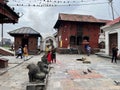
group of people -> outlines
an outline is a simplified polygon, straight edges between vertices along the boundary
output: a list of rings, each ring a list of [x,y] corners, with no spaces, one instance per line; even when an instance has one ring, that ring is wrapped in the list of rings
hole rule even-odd
[[[52,45],[47,45],[46,48],[46,52],[45,53],[49,64],[50,63],[56,63],[56,48]]]
[[[26,44],[24,47],[25,48],[19,47],[18,49],[16,53],[17,53],[16,59],[17,58],[21,57],[20,58],[22,59],[24,55],[24,60],[27,60],[28,54],[28,48]]]
[[[46,52],[45,52],[47,59],[49,63],[56,63],[56,50],[54,46],[52,45],[47,45],[46,48]],[[19,47],[18,51],[17,49],[17,57],[16,58],[20,57],[22,59],[24,55],[24,60],[27,60],[28,54],[28,49],[26,44],[22,50],[22,47]],[[113,44],[112,51],[112,58],[111,60],[112,64],[114,60],[116,64],[117,63],[118,49],[115,44],[114,46]],[[85,49],[88,56],[89,56],[91,52],[91,48],[90,45],[86,44],[88,45],[85,45]]]
[[[45,54],[47,58],[49,64],[50,63],[56,63],[56,48],[52,45],[48,45],[46,46],[46,50]],[[16,58],[19,58],[20,56],[21,60],[24,56],[24,60],[27,60],[28,58],[28,48],[26,44],[24,47],[25,48],[19,47],[18,50],[16,52],[17,55]]]
[[[118,50],[117,45],[113,44],[112,47],[112,54],[111,63],[115,62],[116,64],[117,62],[117,58],[119,55],[118,54]],[[89,56],[91,52],[91,48],[89,44],[86,44],[85,46],[85,50],[88,56]]]

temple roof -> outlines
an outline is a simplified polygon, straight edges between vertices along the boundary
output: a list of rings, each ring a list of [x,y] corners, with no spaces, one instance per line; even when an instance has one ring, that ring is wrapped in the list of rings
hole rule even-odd
[[[75,22],[79,22],[84,23],[82,22],[87,23],[95,23],[104,24],[109,21],[107,20],[98,19],[94,17],[91,15],[85,15],[71,14],[66,14],[60,13],[57,21],[54,27],[55,28],[57,28],[62,21],[66,21]]]
[[[100,22],[98,23],[102,22],[103,24],[103,21],[95,18],[96,17],[94,17],[90,15],[84,15],[70,14],[59,14],[59,20],[73,21],[77,21],[86,22]]]
[[[32,35],[39,35],[37,36],[41,37],[40,33],[36,31],[30,27],[21,27],[23,28],[19,28],[15,30],[8,32],[8,34],[12,35],[10,36],[19,35],[25,35],[23,34]]]
[[[120,23],[120,17],[119,17],[115,19],[110,22],[109,22],[104,26],[100,28],[103,29],[114,25],[118,23]]]
[[[5,3],[3,2],[5,1],[0,0],[0,24],[3,23],[11,23],[15,24],[13,23],[18,23],[18,19],[19,17],[18,13],[17,13],[13,10],[15,9],[10,7]]]

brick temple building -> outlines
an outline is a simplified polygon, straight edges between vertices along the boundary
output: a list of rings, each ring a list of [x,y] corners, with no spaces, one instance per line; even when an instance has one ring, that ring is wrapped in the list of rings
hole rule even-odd
[[[23,28],[19,28],[15,30],[9,32],[7,33],[14,37],[14,44],[15,48],[14,46],[15,50],[15,51],[20,47],[18,46],[22,46],[22,48],[26,45],[28,45],[28,48],[29,54],[37,54],[38,52],[38,42],[39,36],[41,41],[42,39],[42,35],[41,37],[40,33],[29,27],[21,27]]]
[[[74,48],[80,49],[81,52],[86,42],[89,43],[90,46],[94,49],[94,48],[98,48],[98,40],[100,31],[100,27],[106,24],[107,20],[96,19],[96,18],[90,15],[84,15],[68,14],[64,14],[60,13],[58,17],[58,19],[55,25],[54,26],[54,30],[55,28],[57,32],[58,44],[58,49],[63,49],[71,47]],[[85,40],[85,43],[84,42]]]

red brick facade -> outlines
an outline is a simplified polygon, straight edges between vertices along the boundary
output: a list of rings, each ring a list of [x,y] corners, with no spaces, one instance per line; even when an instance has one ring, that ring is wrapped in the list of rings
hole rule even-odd
[[[26,44],[28,45],[28,49],[30,54],[37,54],[37,50],[38,44],[37,46],[38,42],[38,37],[35,37],[34,35],[32,36],[27,37],[27,40]],[[22,46],[22,49],[24,47],[25,43],[23,43],[23,41],[24,37],[20,36],[16,36],[15,39],[15,51],[20,47],[18,46]]]
[[[98,48],[98,41],[99,37],[100,29],[101,26],[106,24],[105,20],[101,20],[97,19],[92,16],[86,15],[78,15],[64,14],[60,14],[58,20],[55,25],[54,27],[58,32],[57,36],[58,38],[58,48],[68,48],[68,47],[80,49],[82,50],[84,46],[83,41],[86,40],[93,49],[96,48]]]
[[[77,32],[78,27],[77,29],[77,23],[69,22],[63,22],[61,26],[62,27],[59,27],[58,33],[58,37],[62,36],[61,37],[61,39],[60,41],[60,37],[58,41],[59,41],[58,47],[65,48],[67,48],[69,46],[70,42],[70,37],[72,36],[76,36],[74,37],[81,36],[77,33],[78,31]],[[83,41],[83,37],[85,36],[89,37],[90,46],[94,48],[97,48],[98,46],[98,40],[100,29],[99,25],[98,24],[84,23],[86,24],[82,24],[81,28],[82,32],[81,31],[82,35],[81,35]],[[61,40],[62,42],[62,46],[60,46],[60,42]],[[81,43],[79,45],[83,43],[81,41]],[[75,46],[77,44],[76,42]],[[72,46],[74,46],[73,44]]]
[[[8,32],[10,35],[14,37],[14,41],[15,51],[21,46],[23,49],[26,44],[28,46],[28,50],[29,54],[37,54],[38,52],[38,40],[39,36],[41,39],[42,37],[40,34],[40,33],[29,27],[21,27],[23,28],[19,28],[15,30]]]
[[[89,38],[89,43],[92,48],[98,48],[98,40],[100,31],[100,27],[99,24],[95,24],[89,23],[90,24],[85,24],[83,28],[83,37],[86,36],[90,37]]]

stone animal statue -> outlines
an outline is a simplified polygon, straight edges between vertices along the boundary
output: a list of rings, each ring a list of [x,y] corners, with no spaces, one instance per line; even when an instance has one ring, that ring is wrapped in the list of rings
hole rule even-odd
[[[29,69],[28,75],[29,77],[29,82],[34,82],[38,80],[42,82],[43,82],[46,76],[46,74],[40,71],[39,67],[36,65],[32,63],[28,65],[27,68],[28,69]]]
[[[41,61],[40,60],[37,64],[39,67],[40,71],[45,72],[43,73],[48,74],[49,70],[48,69],[48,65]]]

